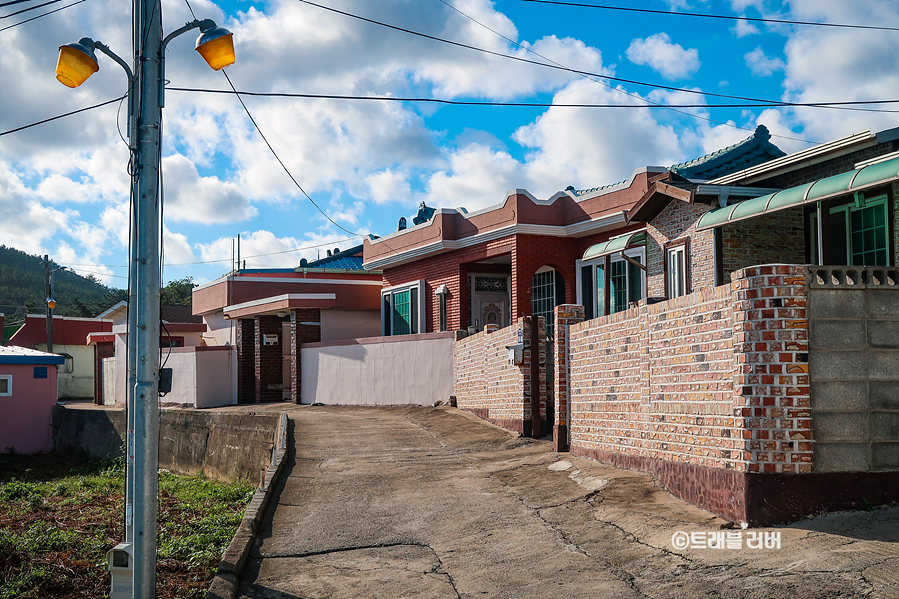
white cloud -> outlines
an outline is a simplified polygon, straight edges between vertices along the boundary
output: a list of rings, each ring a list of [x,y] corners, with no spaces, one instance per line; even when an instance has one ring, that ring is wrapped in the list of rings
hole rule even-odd
[[[744,55],[744,61],[754,75],[762,77],[770,76],[778,71],[782,71],[786,66],[783,60],[776,58],[770,58],[766,56],[763,49],[759,46]]]
[[[182,155],[177,154],[163,158],[163,166],[165,193],[165,218],[177,221],[185,221],[203,223],[224,223],[244,220],[256,215],[256,209],[250,205],[246,196],[237,184],[222,181],[216,177],[200,177],[195,165]]]
[[[697,49],[684,49],[680,44],[672,43],[667,33],[656,33],[644,39],[634,39],[628,48],[626,54],[628,59],[632,62],[639,65],[647,65],[661,74],[665,78],[670,80],[687,78],[696,72],[701,66]]]
[[[750,35],[754,35],[760,33],[760,30],[751,22],[743,20],[737,20],[732,30],[739,39]]]
[[[378,204],[383,204],[391,202],[396,202],[407,203],[412,193],[411,187],[408,181],[409,174],[407,172],[394,170],[389,168],[366,176],[365,181],[368,186],[371,199]]]

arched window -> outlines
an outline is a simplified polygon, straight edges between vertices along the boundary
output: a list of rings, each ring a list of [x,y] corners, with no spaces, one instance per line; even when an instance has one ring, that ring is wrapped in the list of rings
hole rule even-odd
[[[546,319],[547,337],[553,337],[553,317],[554,308],[565,302],[565,287],[564,280],[558,271],[549,266],[543,266],[537,271],[532,280],[531,290],[532,312],[533,316],[542,316]]]

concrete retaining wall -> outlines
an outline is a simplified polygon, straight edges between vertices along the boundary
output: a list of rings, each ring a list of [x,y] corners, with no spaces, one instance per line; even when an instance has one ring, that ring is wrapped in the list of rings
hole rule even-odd
[[[189,474],[203,473],[208,477],[229,479],[240,478],[258,479],[260,471],[270,465],[280,416],[276,413],[232,412],[217,412],[162,408],[160,412],[160,433],[159,466],[178,473]],[[125,410],[120,408],[80,407],[57,405],[53,412],[54,444],[55,452],[65,454],[82,451],[91,455],[104,457],[122,455],[122,441],[126,426]]]
[[[354,405],[390,405],[407,404],[430,405],[437,401],[447,401],[453,393],[453,332],[401,336],[365,338],[323,343],[306,343],[301,346],[301,402],[305,404],[316,403]]]

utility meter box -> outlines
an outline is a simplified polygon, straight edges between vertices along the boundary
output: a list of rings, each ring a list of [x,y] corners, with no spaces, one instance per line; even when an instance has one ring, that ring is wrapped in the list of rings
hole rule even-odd
[[[278,345],[278,334],[263,334],[263,345],[268,346]]]
[[[508,353],[508,365],[521,365],[523,361],[523,343],[515,344],[514,345],[506,346]]]
[[[107,557],[110,573],[111,571],[111,586],[110,599],[132,599],[133,595],[133,547],[132,543],[120,543],[107,553]]]

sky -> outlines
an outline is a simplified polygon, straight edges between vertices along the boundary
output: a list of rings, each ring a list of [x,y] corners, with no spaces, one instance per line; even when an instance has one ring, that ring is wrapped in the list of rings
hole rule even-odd
[[[238,91],[548,104],[557,106],[458,106],[411,102],[244,96],[248,109],[291,176],[284,171],[234,95],[168,89],[163,110],[164,282],[189,276],[204,284],[232,269],[232,245],[239,234],[247,268],[283,268],[361,243],[362,235],[388,235],[424,201],[429,207],[479,209],[501,203],[510,189],[523,188],[542,200],[567,187],[590,188],[626,180],[635,169],[684,162],[747,138],[760,123],[768,127],[774,144],[789,153],[866,129],[876,132],[899,126],[899,104],[866,105],[867,111],[808,107],[712,107],[741,102],[705,93],[804,103],[899,99],[899,31],[792,25],[672,15],[673,11],[811,22],[899,27],[899,4],[894,0],[619,0],[614,5],[662,12],[639,13],[515,0],[315,0],[320,6],[297,0],[162,0],[164,32],[168,33],[193,18],[211,18],[234,33],[237,62],[226,70]],[[0,137],[0,244],[50,258],[114,287],[126,287],[129,195],[124,107],[115,103]],[[78,89],[65,88],[53,76],[59,45],[87,36],[101,41],[131,62],[131,3],[124,0],[87,0],[18,26],[16,22],[74,2],[69,0],[10,16],[41,1],[29,0],[0,10],[0,133],[124,95],[127,83],[121,68],[99,53],[100,70]],[[169,88],[230,90],[224,74],[210,70],[193,48],[193,31],[169,43],[166,70]],[[464,48],[354,18],[323,7],[480,49]],[[482,50],[594,74],[589,76],[489,54]],[[566,107],[559,104],[601,104],[609,107]],[[297,187],[299,183],[327,217]]]

